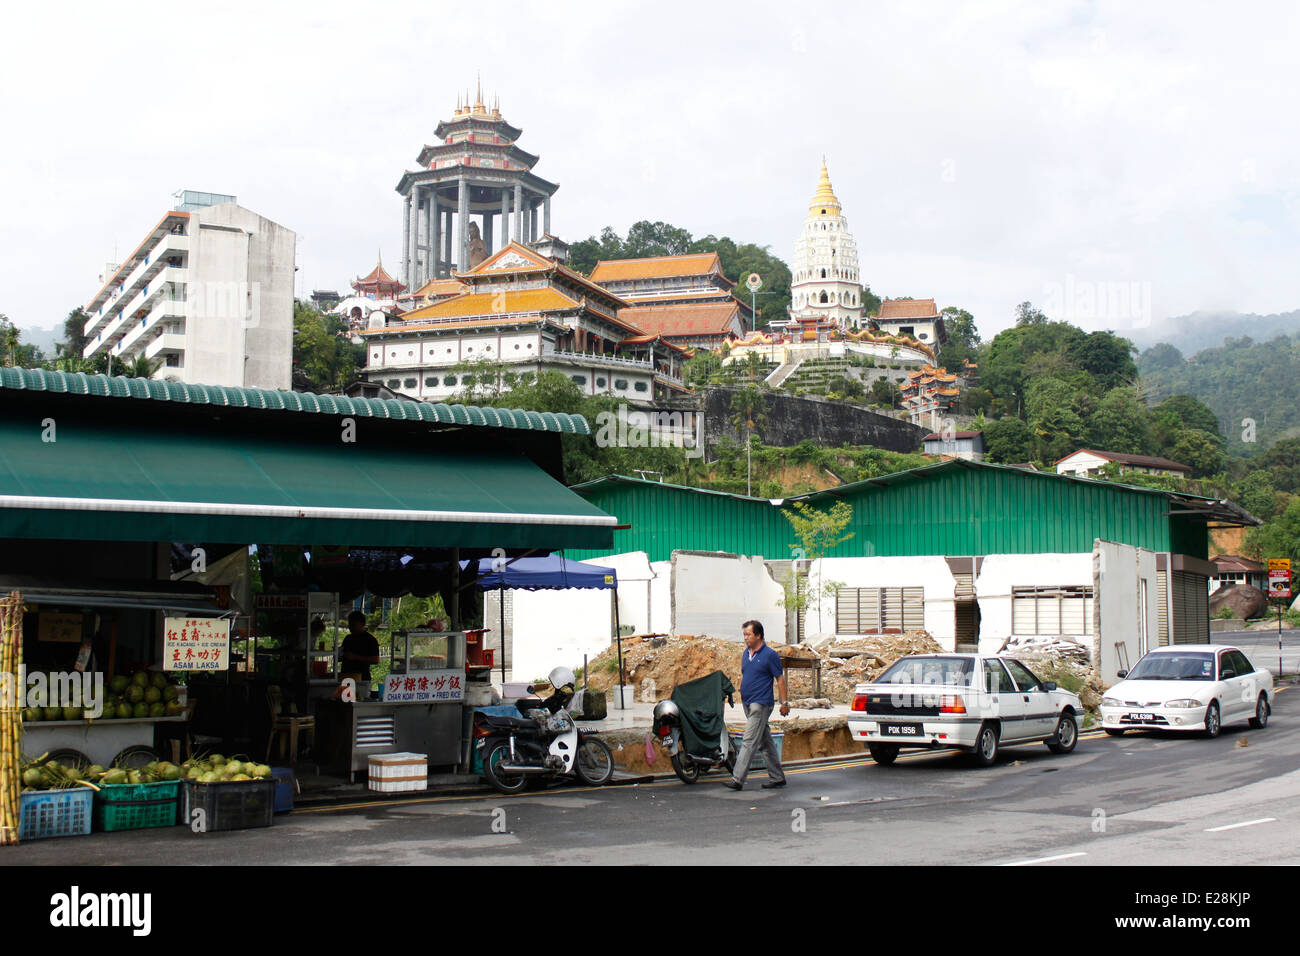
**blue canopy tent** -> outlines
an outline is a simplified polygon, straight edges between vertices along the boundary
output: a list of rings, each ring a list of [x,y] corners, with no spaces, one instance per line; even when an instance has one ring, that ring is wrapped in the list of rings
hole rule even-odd
[[[497,558],[483,558],[478,561],[476,585],[483,591],[496,590],[501,591],[501,658],[503,683],[506,674],[504,596],[505,589],[545,590],[562,589],[613,589],[614,630],[617,647],[620,685],[622,680],[621,632],[617,599],[617,576],[614,569],[571,560],[557,553],[545,557]],[[462,568],[468,570],[469,561],[462,562]]]

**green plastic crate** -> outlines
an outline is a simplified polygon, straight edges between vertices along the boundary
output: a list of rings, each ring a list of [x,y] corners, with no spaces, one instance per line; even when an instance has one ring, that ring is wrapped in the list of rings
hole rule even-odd
[[[24,841],[66,836],[87,835],[91,832],[93,797],[93,790],[83,787],[73,789],[48,791],[29,791],[20,794],[19,841]]]
[[[97,831],[112,832],[135,829],[173,826],[177,824],[181,780],[146,784],[103,785],[96,796],[94,810],[94,826]]]

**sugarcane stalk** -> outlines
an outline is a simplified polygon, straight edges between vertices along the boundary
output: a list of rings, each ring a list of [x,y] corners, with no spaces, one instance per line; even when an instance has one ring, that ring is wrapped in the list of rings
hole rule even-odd
[[[16,697],[4,701],[0,709],[0,845],[18,844],[20,795],[22,784],[20,767],[21,711]],[[21,693],[18,683],[22,657],[22,598],[20,593],[12,592],[0,602],[0,675],[9,675],[12,681],[10,685],[16,694]]]

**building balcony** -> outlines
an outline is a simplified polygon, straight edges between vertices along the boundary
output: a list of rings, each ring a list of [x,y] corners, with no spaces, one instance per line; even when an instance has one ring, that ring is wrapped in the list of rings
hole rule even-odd
[[[88,321],[83,331],[88,337],[92,337],[110,322],[119,303],[138,295],[145,286],[152,286],[161,272],[183,270],[187,266],[169,267],[168,260],[179,257],[183,263],[188,263],[189,236],[166,234],[144,254],[144,259],[120,282],[120,290],[110,296],[107,302]]]
[[[181,332],[165,332],[152,339],[144,349],[145,358],[152,359],[171,353],[183,356],[185,349],[185,334]]]
[[[640,371],[653,371],[653,361],[646,360],[616,357],[601,353],[585,353],[554,350],[555,351],[543,351],[541,358],[576,362],[589,365],[599,365],[613,367],[623,367]]]
[[[185,301],[170,298],[161,288],[160,293],[151,297],[146,304],[149,309],[148,313],[139,320],[132,320],[130,328],[125,331],[121,338],[121,350],[123,354],[132,354],[140,348],[143,342],[155,335],[160,334],[168,320],[183,320],[187,314],[187,305]]]

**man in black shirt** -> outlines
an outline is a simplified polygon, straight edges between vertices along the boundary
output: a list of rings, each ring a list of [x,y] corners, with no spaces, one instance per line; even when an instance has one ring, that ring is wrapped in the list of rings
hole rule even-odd
[[[351,678],[357,683],[357,699],[362,700],[369,696],[369,685],[371,680],[372,666],[379,662],[379,645],[377,639],[366,630],[366,617],[361,611],[353,611],[348,618],[350,633],[342,642],[340,653],[340,679]]]

